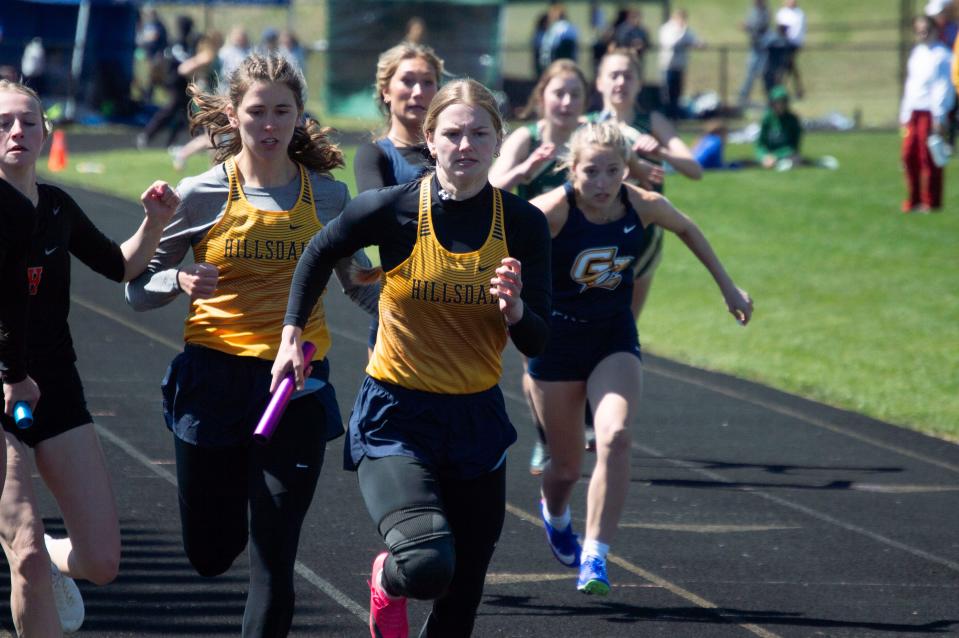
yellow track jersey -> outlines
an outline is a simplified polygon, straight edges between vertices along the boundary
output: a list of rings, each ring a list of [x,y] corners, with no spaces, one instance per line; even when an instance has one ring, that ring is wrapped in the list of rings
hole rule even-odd
[[[502,193],[493,188],[493,219],[487,240],[478,250],[465,253],[453,253],[444,248],[436,237],[431,216],[431,178],[427,176],[421,180],[419,202],[417,240],[409,257],[385,275],[379,301],[379,332],[367,373],[373,378],[410,389],[446,394],[466,394],[487,390],[498,383],[502,368],[501,355],[507,341],[507,329],[496,298],[490,294],[490,281],[502,259],[509,256],[505,239]]]
[[[225,163],[229,184],[228,202],[223,215],[193,250],[195,261],[211,263],[219,267],[219,279],[214,297],[193,301],[185,326],[184,341],[232,354],[273,360],[277,352],[292,278],[297,262],[311,239],[323,226],[317,217],[309,172],[300,164],[300,194],[293,209],[285,211],[267,211],[256,208],[247,199],[243,191],[234,158]],[[324,357],[331,345],[321,300],[314,308],[303,334],[303,339],[312,341],[317,347],[316,360]]]

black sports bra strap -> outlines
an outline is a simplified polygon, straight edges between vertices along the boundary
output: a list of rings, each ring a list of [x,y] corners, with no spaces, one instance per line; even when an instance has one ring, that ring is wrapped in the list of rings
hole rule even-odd
[[[575,195],[574,191],[573,186],[570,181],[566,181],[563,185],[565,192],[568,205],[572,209],[576,208]]]

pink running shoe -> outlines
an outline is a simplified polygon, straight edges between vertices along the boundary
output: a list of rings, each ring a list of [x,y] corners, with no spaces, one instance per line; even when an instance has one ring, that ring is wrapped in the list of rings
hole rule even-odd
[[[389,553],[383,552],[374,559],[370,583],[370,609],[369,624],[372,638],[408,638],[409,630],[407,611],[407,601],[406,597],[390,598],[385,591],[380,588],[380,576]]]

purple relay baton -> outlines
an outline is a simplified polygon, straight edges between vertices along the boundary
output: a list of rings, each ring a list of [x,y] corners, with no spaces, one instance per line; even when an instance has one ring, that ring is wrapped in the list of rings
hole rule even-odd
[[[294,375],[292,371],[283,378],[274,392],[253,434],[253,439],[260,444],[268,443],[275,431],[290,399],[295,389]],[[304,370],[308,367],[316,351],[316,347],[311,341],[307,341],[302,344],[304,363]]]

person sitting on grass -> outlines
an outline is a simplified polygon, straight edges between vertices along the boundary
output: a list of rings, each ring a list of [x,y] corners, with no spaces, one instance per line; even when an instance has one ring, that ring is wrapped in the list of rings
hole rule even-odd
[[[706,123],[703,136],[697,140],[692,151],[693,156],[704,170],[733,168],[724,162],[723,155],[728,130],[724,122],[715,118]]]
[[[788,170],[801,162],[800,149],[802,129],[799,119],[789,107],[789,96],[785,86],[777,85],[769,91],[769,107],[763,117],[756,147],[757,158],[763,168],[782,170]]]

